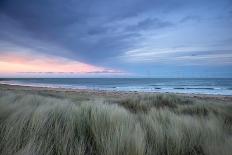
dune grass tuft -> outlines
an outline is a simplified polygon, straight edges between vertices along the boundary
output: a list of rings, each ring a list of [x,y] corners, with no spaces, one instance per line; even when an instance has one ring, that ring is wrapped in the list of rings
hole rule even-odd
[[[232,108],[231,104],[201,101],[201,102],[174,95],[137,95],[110,101],[110,98],[105,99],[81,97],[81,95],[60,93],[56,95],[48,92],[39,92],[31,93],[20,91],[16,91],[0,90],[0,154],[3,155],[99,155],[215,155],[219,154],[224,155],[229,155],[232,151]]]

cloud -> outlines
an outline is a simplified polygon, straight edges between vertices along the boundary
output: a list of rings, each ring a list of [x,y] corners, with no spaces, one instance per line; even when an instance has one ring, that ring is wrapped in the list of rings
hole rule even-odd
[[[128,31],[137,31],[137,32],[141,30],[145,30],[145,31],[153,29],[154,30],[162,28],[164,28],[169,27],[174,25],[171,22],[167,21],[163,21],[157,18],[152,18],[154,19],[148,18],[146,19],[145,19],[141,21],[140,20],[137,24],[128,26],[126,29]]]
[[[175,2],[165,3],[161,1],[144,1],[140,0],[118,1],[110,1],[106,0],[94,1],[63,1],[65,0],[49,1],[44,0],[38,1],[33,1],[25,0],[19,1],[7,0],[3,0],[0,9],[0,13],[2,17],[0,21],[6,23],[0,26],[0,33],[5,35],[1,35],[0,40],[6,40],[22,46],[30,47],[45,53],[62,55],[69,58],[74,58],[80,61],[85,61],[89,63],[100,63],[104,60],[121,54],[134,44],[134,40],[140,36],[135,30],[140,28],[145,30],[151,24],[155,27],[159,28],[163,26],[167,26],[169,22],[163,22],[157,18],[148,19],[139,15],[145,14],[150,15],[149,11],[153,11],[156,7],[158,13],[169,9]],[[134,28],[134,32],[129,32],[127,28],[129,24],[123,23],[124,20],[136,18],[141,21]],[[113,23],[122,22],[119,26]]]
[[[180,23],[183,23],[191,21],[200,22],[201,21],[201,17],[199,16],[193,15],[189,15],[184,17],[180,20]]]
[[[216,50],[206,51],[206,49],[202,48],[166,48],[162,49],[138,49],[130,51],[129,51],[119,58],[123,61],[128,61],[134,63],[139,62],[146,63],[150,64],[150,63],[162,65],[162,64],[183,65],[223,65],[227,64],[232,65],[232,50]]]
[[[55,56],[47,55],[43,55],[36,53],[32,55],[27,53],[2,53],[0,56],[0,74],[11,73],[120,73],[120,71],[109,69],[92,65],[68,59]]]
[[[158,56],[165,60],[171,59],[173,50],[166,50],[166,55],[155,49],[170,49],[178,47],[185,47],[189,53],[195,50],[190,49],[205,45],[204,49],[198,51],[214,51],[218,49],[224,50],[224,46],[229,51],[231,46],[230,42],[226,41],[220,42],[222,40],[226,40],[231,37],[231,21],[227,14],[230,9],[231,0],[213,1],[208,0],[204,1],[200,0],[193,1],[179,0],[169,0],[165,1],[161,0],[119,0],[115,1],[109,0],[59,0],[53,1],[41,0],[37,1],[25,0],[0,0],[0,55],[4,52],[9,52],[20,53],[25,52],[29,54],[40,53],[46,55],[54,55],[58,57],[66,59],[72,62],[80,62],[94,66],[103,66],[103,68],[111,68],[116,71],[119,66],[121,70],[127,70],[132,60],[142,60],[144,61],[133,61],[133,65],[136,62],[138,66],[142,63],[149,62],[149,66],[153,61],[155,65]],[[140,50],[136,54],[129,51]],[[180,61],[176,59],[172,59],[173,63]],[[216,18],[220,15],[225,18]],[[121,61],[124,58],[129,61]],[[102,71],[92,71],[95,72],[104,72]]]

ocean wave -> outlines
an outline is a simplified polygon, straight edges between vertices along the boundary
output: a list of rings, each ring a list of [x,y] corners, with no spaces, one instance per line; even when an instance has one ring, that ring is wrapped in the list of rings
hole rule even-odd
[[[149,92],[161,92],[180,93],[184,93],[203,94],[207,94],[228,95],[232,95],[232,87],[219,86],[215,87],[207,86],[196,87],[195,85],[191,86],[184,87],[180,85],[172,86],[168,85],[158,86],[139,85],[133,84],[122,85],[112,84],[100,85],[97,83],[91,83],[93,84],[86,83],[80,84],[54,83],[43,83],[43,80],[38,83],[24,81],[10,80],[8,81],[0,81],[0,83],[4,84],[15,85],[25,86],[40,87],[58,88],[77,89],[85,89],[100,90],[121,91],[128,91]]]

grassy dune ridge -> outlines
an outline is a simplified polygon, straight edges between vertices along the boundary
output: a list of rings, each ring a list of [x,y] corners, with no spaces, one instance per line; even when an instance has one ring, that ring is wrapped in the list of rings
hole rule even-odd
[[[3,155],[105,155],[207,155],[230,155],[232,151],[232,104],[224,102],[211,101],[187,98],[183,96],[154,94],[142,95],[137,94],[120,97],[99,96],[79,93],[53,92],[47,91],[25,91],[0,89],[0,154]]]

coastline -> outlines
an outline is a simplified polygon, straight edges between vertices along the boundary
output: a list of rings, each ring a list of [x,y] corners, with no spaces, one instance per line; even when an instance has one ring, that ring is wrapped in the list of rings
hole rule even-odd
[[[4,85],[0,83],[0,139],[2,139],[0,154],[41,154],[50,155],[52,150],[52,154],[68,154],[67,152],[73,151],[74,153],[79,152],[83,155],[89,154],[99,155],[105,152],[114,152],[111,154],[118,154],[118,150],[122,150],[120,154],[149,155],[145,150],[149,150],[153,154],[161,154],[178,155],[195,154],[216,155],[220,154],[225,155],[231,153],[232,143],[232,139],[231,135],[232,131],[232,96],[192,94],[164,93],[152,93],[112,91],[101,91],[84,89],[47,88],[41,87],[19,86]],[[71,147],[61,147],[69,145]],[[13,147],[9,146],[11,143]]]
[[[149,78],[142,79],[136,78],[124,79],[112,78],[82,78],[78,79],[74,78],[69,79],[63,78],[62,79],[58,78],[42,78],[22,79],[0,79],[0,84],[5,84],[23,86],[39,87],[61,89],[62,88],[73,90],[86,90],[97,91],[120,92],[125,92],[154,93],[162,93],[185,94],[200,94],[205,95],[232,96],[232,79],[216,79],[212,78],[207,80],[198,78],[190,79],[185,78],[181,79],[174,78],[170,79],[166,78],[162,79],[154,78],[149,79]]]
[[[105,97],[125,97],[125,98],[129,96],[144,95],[163,94],[172,95],[172,94],[183,97],[191,99],[195,99],[211,101],[216,101],[230,103],[232,104],[232,96],[228,95],[224,95],[206,94],[184,93],[180,93],[160,92],[148,92],[128,91],[122,91],[102,90],[87,89],[69,88],[57,88],[36,86],[28,86],[5,84],[0,84],[0,89],[3,90],[13,90],[31,92],[36,92],[47,91],[53,93],[61,92],[66,93],[76,93],[78,94]]]

